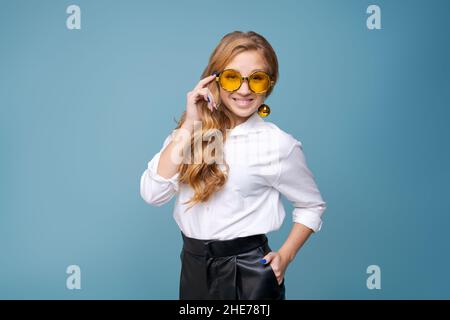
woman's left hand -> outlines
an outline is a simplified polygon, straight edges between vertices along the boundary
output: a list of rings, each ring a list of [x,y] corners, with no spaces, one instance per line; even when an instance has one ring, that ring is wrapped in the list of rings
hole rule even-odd
[[[266,260],[266,263],[263,264],[271,263],[270,264],[276,276],[279,285],[280,285],[284,277],[285,272],[287,267],[289,263],[289,261],[283,257],[280,253],[275,251],[272,251],[262,258]]]

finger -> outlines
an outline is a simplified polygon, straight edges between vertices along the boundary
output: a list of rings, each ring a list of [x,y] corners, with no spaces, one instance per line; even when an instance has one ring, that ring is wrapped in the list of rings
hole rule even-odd
[[[201,89],[198,89],[192,92],[192,95],[195,101],[198,101],[200,99],[205,99],[206,102],[207,100],[207,89],[205,88]]]
[[[265,264],[270,263],[273,259],[273,252],[269,252],[268,254],[263,257],[260,261],[261,263]]]
[[[211,107],[210,100],[207,94],[202,94],[203,98],[207,103],[207,106],[210,111],[213,112],[212,105]]]
[[[214,74],[200,80],[194,89],[195,90],[197,90],[203,88],[210,82],[216,78],[216,75]]]
[[[208,88],[201,88],[203,89],[198,89],[196,94],[199,95],[203,96],[204,100],[208,102],[208,103],[211,107],[211,111],[212,111],[212,107],[216,107],[214,98],[211,92]]]
[[[211,101],[210,101],[212,106],[217,109],[217,107],[214,97],[212,93],[209,89],[210,88],[206,88],[208,91],[208,95]]]
[[[213,106],[211,103],[211,99],[207,92],[207,89],[205,88],[197,91],[196,96],[197,94],[197,102],[198,100],[198,99],[202,99],[206,101],[209,111],[213,112]]]

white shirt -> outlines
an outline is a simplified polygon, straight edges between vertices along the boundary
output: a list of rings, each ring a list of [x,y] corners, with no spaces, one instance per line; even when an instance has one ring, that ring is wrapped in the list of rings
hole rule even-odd
[[[198,203],[186,212],[187,204],[181,204],[191,198],[195,191],[187,184],[178,182],[178,171],[172,178],[164,178],[156,173],[161,153],[171,140],[173,132],[166,138],[161,149],[148,163],[148,167],[143,173],[140,180],[140,195],[147,203],[156,206],[160,206],[168,202],[177,193],[173,216],[181,231],[189,237],[205,240],[223,240],[270,232],[280,228],[285,218],[285,212],[281,199],[281,193],[295,206],[292,213],[293,221],[304,225],[316,232],[320,230],[322,225],[321,217],[326,208],[326,204],[322,198],[311,172],[307,166],[301,142],[272,123],[264,120],[256,112],[244,122],[231,129],[224,145],[224,157],[229,167],[228,179],[223,188],[212,195],[207,202]],[[225,165],[219,164],[220,169],[225,170]]]

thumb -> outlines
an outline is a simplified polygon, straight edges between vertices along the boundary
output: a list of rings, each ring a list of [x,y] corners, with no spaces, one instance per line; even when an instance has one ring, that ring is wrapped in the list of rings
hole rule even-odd
[[[260,261],[262,264],[266,264],[271,262],[274,256],[273,252],[271,252],[269,253],[263,257]]]

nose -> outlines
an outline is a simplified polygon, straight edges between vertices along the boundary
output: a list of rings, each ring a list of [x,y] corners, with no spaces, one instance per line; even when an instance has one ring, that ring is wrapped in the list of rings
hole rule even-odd
[[[244,79],[244,80],[237,92],[238,93],[243,95],[244,96],[250,93],[251,93],[251,92],[248,85],[248,79]]]

